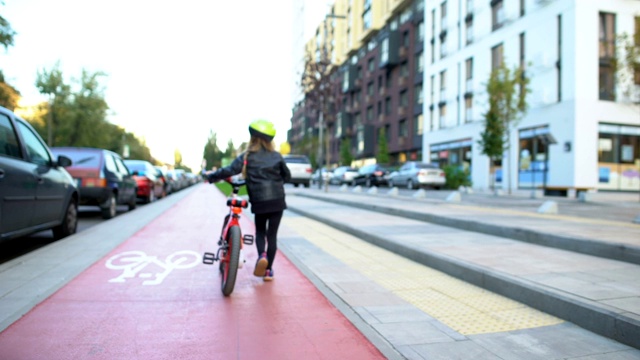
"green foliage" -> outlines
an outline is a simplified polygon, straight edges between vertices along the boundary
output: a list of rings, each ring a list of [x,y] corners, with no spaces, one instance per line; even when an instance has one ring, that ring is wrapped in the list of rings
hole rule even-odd
[[[82,146],[108,149],[124,156],[124,149],[126,145],[129,149],[129,158],[146,160],[157,164],[144,141],[120,127],[110,123],[107,118],[109,108],[104,97],[104,90],[99,80],[106,75],[101,72],[90,73],[84,69],[78,84],[80,88],[75,92],[71,85],[66,83],[58,63],[48,70],[44,69],[38,72],[35,85],[41,93],[49,96],[49,102],[42,105],[33,117],[27,119],[50,146]]]
[[[492,70],[489,80],[486,85],[486,91],[488,95],[489,108],[485,115],[485,128],[478,143],[481,147],[481,152],[489,156],[492,160],[490,165],[493,171],[493,162],[502,156],[504,150],[509,150],[510,136],[510,130],[515,127],[528,110],[527,95],[531,91],[529,85],[530,80],[526,75],[523,68],[517,66],[512,69],[508,68],[503,61],[500,67]],[[507,159],[506,174],[510,173],[508,166],[511,151],[507,151]],[[510,176],[506,176],[509,193],[511,192]]]
[[[631,96],[634,89],[635,79],[640,76],[638,73],[640,73],[640,31],[633,36],[626,33],[619,35],[616,42],[617,46],[616,53],[616,57],[613,62],[614,69],[618,82],[622,86],[622,91],[625,96]]]
[[[0,105],[13,111],[17,107],[20,96],[20,92],[12,86],[5,82],[4,74],[0,69]]]
[[[343,165],[350,166],[353,160],[353,156],[351,150],[351,142],[350,138],[343,138],[340,144],[340,161],[341,165]]]
[[[229,196],[232,192],[233,188],[230,184],[224,181],[220,181],[215,183],[215,185],[226,196]],[[247,195],[247,190],[245,185],[243,185],[239,190],[239,194],[237,195],[242,196]]]
[[[504,153],[504,149],[506,145],[504,141],[505,137],[505,126],[490,109],[485,115],[485,126],[484,131],[481,132],[478,143],[480,146],[482,154],[489,156],[493,160],[500,158]]]
[[[14,37],[16,34],[14,30],[11,27],[10,23],[5,18],[0,15],[0,45],[4,45],[6,51],[10,45],[11,47],[14,42]],[[0,2],[1,5],[4,5],[4,2]]]
[[[445,187],[449,189],[457,189],[461,186],[465,186],[468,187],[472,185],[470,178],[470,172],[468,168],[464,168],[458,165],[448,165],[444,167],[445,175],[446,180]]]
[[[378,133],[378,150],[376,155],[376,159],[377,163],[382,164],[388,164],[389,162],[388,141],[387,143],[386,131],[384,127],[381,127]]]
[[[217,134],[211,130],[210,131],[209,137],[203,151],[203,158],[206,162],[206,167],[208,171],[214,167],[218,168],[222,166],[221,162],[224,155],[218,147],[217,142]]]

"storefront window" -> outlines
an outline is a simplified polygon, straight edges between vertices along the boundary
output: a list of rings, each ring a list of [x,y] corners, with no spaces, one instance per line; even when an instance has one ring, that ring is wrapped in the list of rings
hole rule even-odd
[[[524,129],[520,131],[519,136],[520,140],[519,144],[518,183],[518,188],[538,188],[543,187],[546,183],[548,174],[547,170],[548,154],[548,146],[541,136],[549,133],[549,128],[546,126],[530,129]]]
[[[598,188],[610,190],[635,191],[640,190],[640,127],[622,125],[604,124],[600,123],[599,128],[598,151],[598,177],[599,181]]]

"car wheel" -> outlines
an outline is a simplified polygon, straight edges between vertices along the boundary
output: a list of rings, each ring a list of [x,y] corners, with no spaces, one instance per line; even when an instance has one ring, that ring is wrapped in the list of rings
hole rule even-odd
[[[76,233],[78,221],[78,211],[77,204],[75,200],[71,199],[67,207],[62,223],[52,229],[53,233],[54,239],[58,240]]]
[[[356,180],[352,180],[351,185],[352,186],[354,187],[358,185],[357,184]]]
[[[371,179],[367,178],[369,179],[366,179],[365,184],[366,187],[370,187],[372,186],[372,182]]]
[[[308,182],[304,183],[304,187],[307,188],[311,187],[310,186],[310,184],[311,183]]]
[[[137,206],[137,196],[135,195],[137,192],[137,190],[135,190],[134,193],[133,197],[132,195],[131,197],[127,205],[128,205],[128,209],[129,211],[134,210]]]
[[[155,201],[156,200],[155,193],[154,189],[150,189],[149,195],[148,196],[146,200],[146,203],[151,203]]]
[[[407,182],[407,187],[409,190],[413,190],[414,189],[414,185],[412,180],[410,178]]]
[[[388,182],[388,186],[391,188],[395,187],[394,186],[393,180],[389,180]]]
[[[294,186],[295,187],[297,188],[299,185],[298,183],[295,183]]]
[[[109,197],[106,202],[102,204],[101,209],[101,214],[103,219],[110,219],[116,216],[117,209],[117,205],[115,195],[114,193],[111,193]]]

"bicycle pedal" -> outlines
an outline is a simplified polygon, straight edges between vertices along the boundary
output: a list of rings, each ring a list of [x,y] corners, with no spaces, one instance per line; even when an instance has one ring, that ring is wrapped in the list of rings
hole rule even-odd
[[[254,242],[254,236],[249,234],[247,234],[243,236],[243,243],[249,245],[253,244]]]
[[[203,256],[203,263],[205,264],[212,265],[217,259],[215,254],[207,252],[205,252]]]

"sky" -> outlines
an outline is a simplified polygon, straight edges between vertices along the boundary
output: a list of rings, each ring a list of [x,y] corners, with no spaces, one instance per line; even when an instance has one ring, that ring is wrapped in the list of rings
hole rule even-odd
[[[156,159],[173,164],[175,148],[181,152],[184,164],[196,171],[200,169],[203,150],[211,130],[216,133],[218,147],[224,151],[230,138],[236,146],[249,139],[248,126],[252,120],[260,118],[274,122],[277,130],[275,141],[277,145],[285,141],[290,124],[294,82],[292,67],[292,0],[203,1],[199,0],[166,1],[159,0],[0,0],[0,12],[17,34],[14,38],[14,45],[5,50],[0,47],[0,66],[7,82],[20,91],[27,105],[44,100],[34,85],[38,71],[51,70],[58,61],[66,81],[70,83],[80,78],[83,70],[107,73],[101,82],[105,90],[105,98],[110,108],[108,120],[143,139]]]

